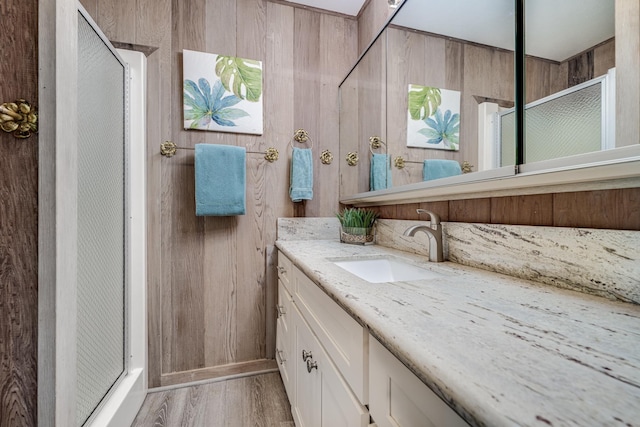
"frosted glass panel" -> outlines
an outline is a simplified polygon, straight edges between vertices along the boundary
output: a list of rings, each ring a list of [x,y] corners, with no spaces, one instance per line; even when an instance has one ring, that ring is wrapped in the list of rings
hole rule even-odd
[[[125,345],[125,283],[124,244],[125,240],[124,217],[124,164],[125,106],[124,68],[81,14],[79,14],[78,103],[78,254],[77,383],[77,425],[83,425],[125,369],[124,355]]]
[[[525,147],[525,163],[540,161],[601,150],[602,138],[602,115],[601,82],[593,85],[526,109],[525,124],[526,128]]]
[[[510,114],[502,116],[500,133],[501,137],[501,148],[500,153],[501,157],[499,162],[497,164],[500,166],[504,166],[515,165],[515,114],[511,112]]]
[[[524,162],[528,163],[558,158],[602,150],[602,123],[603,117],[602,86],[603,82],[599,81],[589,86],[555,97],[551,96],[544,101],[525,108],[525,133]],[[500,146],[501,159],[499,164],[503,166],[515,164],[514,137],[515,113],[511,111],[501,116],[500,125],[500,133],[501,137]]]

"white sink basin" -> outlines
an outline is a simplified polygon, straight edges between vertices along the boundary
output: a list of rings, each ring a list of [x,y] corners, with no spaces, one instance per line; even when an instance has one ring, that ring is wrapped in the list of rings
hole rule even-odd
[[[430,279],[444,277],[442,274],[418,267],[394,258],[383,257],[376,258],[334,261],[334,264],[357,276],[358,277],[371,283],[377,283],[418,280]]]

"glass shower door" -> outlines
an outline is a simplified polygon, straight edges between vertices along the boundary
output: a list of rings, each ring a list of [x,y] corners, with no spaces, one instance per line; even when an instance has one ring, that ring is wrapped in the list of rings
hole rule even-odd
[[[77,425],[84,425],[127,370],[126,361],[126,249],[125,192],[126,158],[126,66],[80,11],[78,17],[78,154],[77,210],[78,214],[77,261],[77,394],[76,415]]]

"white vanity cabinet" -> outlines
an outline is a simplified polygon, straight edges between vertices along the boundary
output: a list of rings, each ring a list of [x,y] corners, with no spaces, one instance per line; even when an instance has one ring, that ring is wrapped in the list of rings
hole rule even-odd
[[[283,254],[278,253],[278,268],[279,282],[277,334],[276,344],[278,364],[292,408],[292,413],[297,427],[333,427],[337,426],[364,427],[369,424],[369,416],[364,399],[368,398],[368,333],[315,284],[291,263]]]
[[[295,404],[295,370],[294,362],[295,342],[293,338],[294,332],[292,322],[293,310],[292,291],[292,285],[293,267],[289,259],[279,253],[278,262],[278,293],[276,309],[277,322],[276,323],[276,359],[284,385],[292,406]]]
[[[436,427],[440,426],[453,427],[468,427],[468,424],[382,345],[375,339],[371,337],[369,346],[370,366],[370,404],[369,409],[372,417],[378,427]]]

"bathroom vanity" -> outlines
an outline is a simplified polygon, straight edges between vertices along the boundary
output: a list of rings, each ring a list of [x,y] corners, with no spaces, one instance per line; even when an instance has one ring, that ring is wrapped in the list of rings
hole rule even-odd
[[[378,426],[535,425],[634,425],[640,417],[640,306],[604,299],[453,263],[429,263],[424,257],[381,246],[357,246],[319,239],[315,240],[278,240],[278,286],[277,359],[297,426],[366,426],[371,422]],[[390,258],[434,274],[424,279],[371,283],[335,264],[347,260],[370,260]]]

